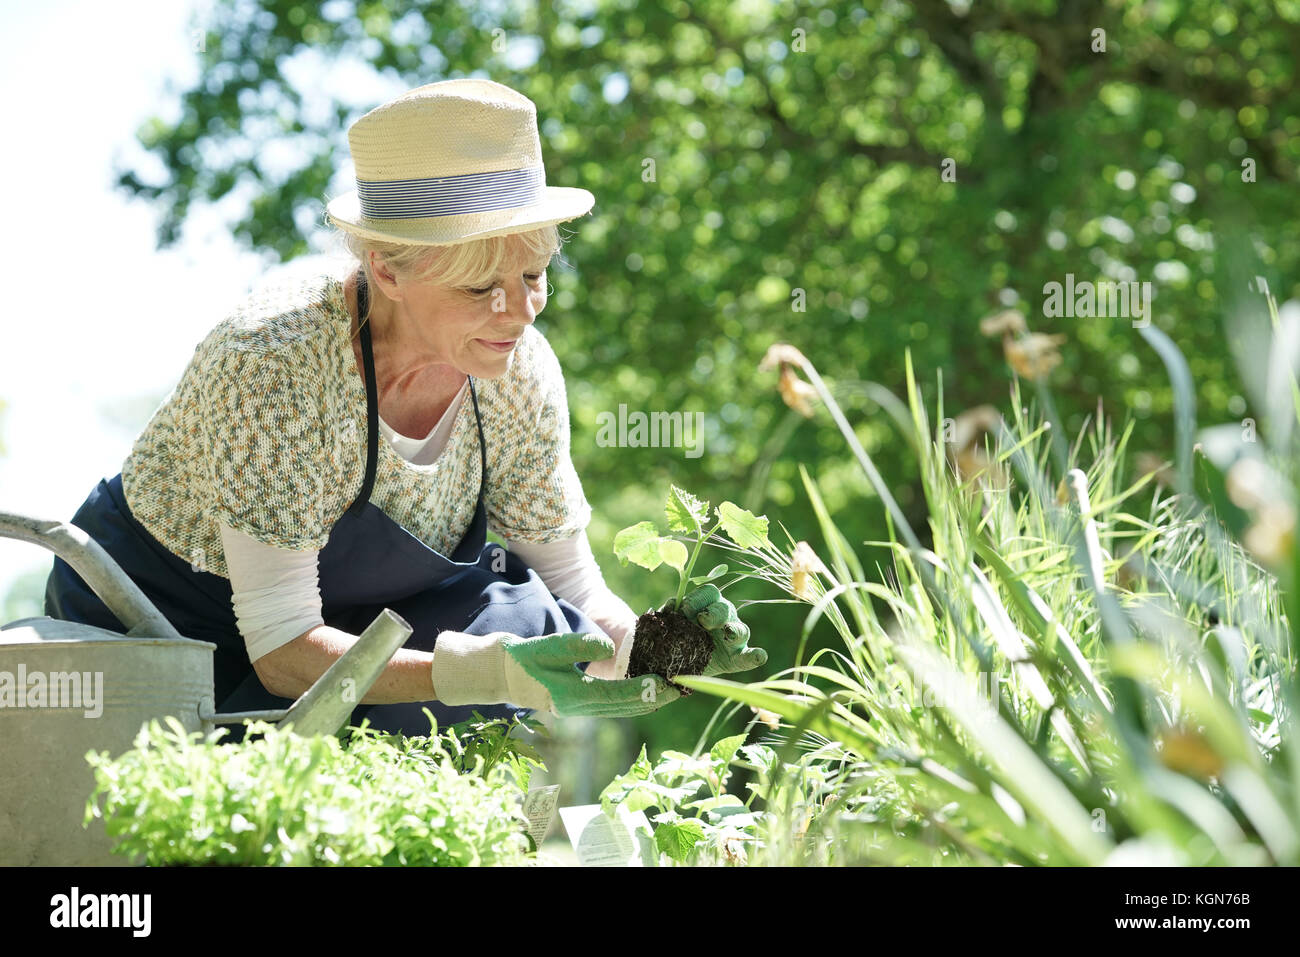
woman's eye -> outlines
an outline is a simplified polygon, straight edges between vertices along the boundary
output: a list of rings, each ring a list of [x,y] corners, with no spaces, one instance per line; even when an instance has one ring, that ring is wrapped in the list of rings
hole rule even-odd
[[[475,297],[480,297],[485,296],[495,290],[498,286],[491,286],[480,288],[468,288],[464,291]],[[524,274],[524,278],[531,284],[535,284],[540,281],[544,273],[530,273]]]

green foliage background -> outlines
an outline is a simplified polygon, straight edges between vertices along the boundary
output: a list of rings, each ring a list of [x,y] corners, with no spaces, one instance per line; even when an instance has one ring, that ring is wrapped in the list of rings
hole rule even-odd
[[[614,588],[640,610],[668,596],[672,577],[616,567],[608,547],[617,528],[658,515],[670,481],[716,502],[730,497],[819,545],[797,479],[797,462],[807,462],[851,541],[884,538],[877,504],[826,419],[794,420],[756,364],[772,341],[793,342],[844,392],[862,438],[906,508],[921,508],[903,439],[853,384],[869,379],[901,394],[903,351],[910,348],[925,379],[941,372],[948,415],[987,401],[1006,408],[1007,377],[999,343],[979,337],[978,319],[997,308],[1018,303],[1034,330],[1068,336],[1052,385],[1071,431],[1102,402],[1108,415],[1137,417],[1133,447],[1169,454],[1171,398],[1159,365],[1125,319],[1043,319],[1042,284],[1066,278],[1152,281],[1156,321],[1188,355],[1205,424],[1251,415],[1224,345],[1222,324],[1234,301],[1222,254],[1230,243],[1267,276],[1279,301],[1300,295],[1297,232],[1300,107],[1293,80],[1300,43],[1300,1],[1010,0],[976,3],[633,2],[479,3],[223,0],[199,23],[201,76],[139,134],[158,161],[122,170],[121,185],[160,204],[162,244],[175,241],[192,205],[245,195],[248,212],[232,227],[249,245],[289,259],[318,244],[324,199],[348,188],[346,126],[378,102],[339,102],[290,81],[304,62],[335,73],[362,63],[401,89],[455,76],[481,75],[515,87],[538,103],[549,184],[587,187],[598,197],[594,215],[574,225],[550,304],[538,323],[566,366],[576,463],[597,515],[590,534]],[[597,448],[597,415],[623,403],[631,410],[704,411],[709,432],[700,459],[675,450]],[[713,705],[695,698],[642,721],[634,731],[656,748],[691,746]],[[793,609],[771,604],[750,609],[755,640],[772,652],[771,671],[790,663],[800,621]],[[955,183],[940,176],[945,158],[955,161]],[[793,311],[793,291],[802,289],[807,311]],[[1254,163],[1254,182],[1243,181],[1243,160]]]

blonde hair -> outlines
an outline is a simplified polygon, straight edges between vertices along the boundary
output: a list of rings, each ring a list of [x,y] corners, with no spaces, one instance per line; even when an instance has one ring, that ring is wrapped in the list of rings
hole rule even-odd
[[[440,246],[398,244],[379,241],[341,230],[342,241],[365,274],[371,293],[371,304],[376,286],[370,263],[370,252],[377,253],[389,269],[401,278],[463,289],[473,289],[491,286],[506,263],[512,241],[522,248],[515,254],[525,261],[535,261],[542,268],[560,251],[562,241],[557,225],[548,225],[531,231]],[[369,320],[370,308],[365,316],[358,317],[358,333],[362,323]]]

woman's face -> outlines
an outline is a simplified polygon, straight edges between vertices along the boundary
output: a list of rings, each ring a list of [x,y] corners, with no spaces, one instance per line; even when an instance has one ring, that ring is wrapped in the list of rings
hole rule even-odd
[[[396,279],[395,319],[410,336],[403,348],[430,361],[449,364],[462,373],[485,379],[497,378],[509,370],[518,340],[547,303],[546,260],[536,261],[518,244],[510,243],[503,270],[488,285],[473,289],[455,288],[423,281]]]

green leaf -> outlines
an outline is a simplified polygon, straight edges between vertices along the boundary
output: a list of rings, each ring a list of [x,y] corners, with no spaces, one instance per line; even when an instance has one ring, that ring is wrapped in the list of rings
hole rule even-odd
[[[625,801],[638,782],[643,782],[650,778],[653,770],[647,756],[645,745],[643,743],[639,756],[627,772],[614,778],[600,793],[599,800],[604,812],[611,815],[614,813],[614,806]]]
[[[744,803],[735,794],[725,793],[717,797],[710,797],[684,804],[684,808],[706,812],[725,807],[745,807]]]
[[[655,526],[649,522],[641,522],[635,525],[625,528],[616,534],[613,544],[613,552],[622,565],[626,566],[629,560],[652,571],[663,562],[658,546],[661,539]]]
[[[707,575],[699,576],[694,576],[689,579],[689,584],[699,586],[722,576],[726,574],[729,567],[725,564],[719,564],[712,569]]]
[[[667,749],[661,752],[660,767],[667,761],[674,761],[687,763],[698,760],[694,756],[681,751],[671,749]]]
[[[776,766],[778,758],[777,752],[769,746],[760,744],[742,746],[739,751],[750,764],[754,765],[757,770],[766,773],[771,772]]]
[[[620,803],[624,804],[629,812],[633,813],[653,806],[657,806],[659,802],[659,797],[646,787],[636,787],[629,791]]]
[[[676,532],[702,534],[709,515],[709,503],[701,500],[676,486],[670,486],[670,493],[665,509],[669,529]]]
[[[623,800],[629,812],[633,812],[655,806],[665,810],[672,810],[685,799],[693,797],[699,789],[699,783],[676,787],[658,783],[653,781],[646,781],[634,786]]]
[[[648,759],[645,743],[643,744],[638,757],[630,769],[629,774],[634,774],[641,779],[648,779],[652,771],[652,767]]]
[[[730,763],[739,749],[745,742],[746,734],[743,733],[724,738],[715,743],[711,749],[710,756],[715,762],[721,763],[724,767]]]
[[[760,687],[714,677],[692,676],[679,676],[675,681],[694,690],[772,711],[793,723],[807,722],[806,726],[809,730],[836,741],[866,758],[873,758],[878,747],[883,743],[879,731],[867,723],[855,724],[847,719],[853,716],[845,710],[842,715],[818,713],[818,706],[809,705],[777,692]],[[828,699],[821,703],[821,707],[831,703]]]
[[[705,812],[708,816],[710,825],[742,829],[754,827],[758,823],[759,817],[742,803],[735,805],[725,805]]]
[[[753,549],[770,545],[767,534],[768,530],[768,519],[764,516],[757,516],[731,502],[724,502],[716,509],[723,531],[742,549]]]
[[[622,530],[616,534],[613,545],[614,553],[623,565],[630,561],[653,572],[662,564],[668,564],[681,574],[684,570],[688,555],[685,545],[673,539],[659,536],[656,528],[651,522],[642,522]]]
[[[692,776],[703,781],[711,768],[707,757],[696,757],[680,752],[665,750],[654,770],[654,779],[671,782]]]
[[[1231,466],[1221,466],[1205,454],[1193,454],[1195,489],[1199,496],[1210,503],[1215,514],[1225,525],[1234,538],[1240,541],[1250,523],[1250,514],[1235,504],[1227,493],[1226,472]],[[1236,425],[1229,428],[1240,431]],[[1201,452],[1199,447],[1194,451]]]
[[[655,841],[656,847],[674,861],[684,862],[697,843],[704,838],[704,827],[702,822],[693,818],[685,818],[675,822],[660,823],[655,829]]]
[[[688,552],[684,544],[673,539],[659,539],[658,545],[659,553],[662,561],[677,570],[680,574],[684,573],[685,566],[688,559]]]

